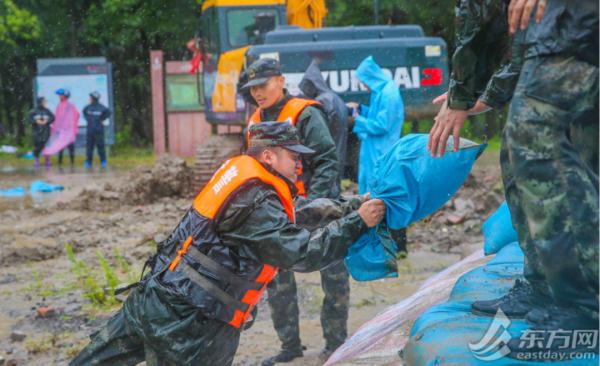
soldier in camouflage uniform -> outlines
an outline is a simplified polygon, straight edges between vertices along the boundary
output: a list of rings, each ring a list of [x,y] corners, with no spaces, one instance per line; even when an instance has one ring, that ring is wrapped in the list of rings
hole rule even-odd
[[[557,342],[547,342],[552,333],[547,331],[598,329],[598,63],[598,1],[539,0],[546,6],[545,14],[531,14],[538,22],[523,26],[513,45],[514,64],[522,64],[503,137],[501,163],[506,197],[525,257],[525,281],[518,281],[508,294],[498,299],[476,302],[471,306],[476,313],[493,315],[501,308],[509,317],[525,317],[533,330],[543,330],[543,340],[533,348],[516,338],[508,344],[513,354],[558,348]],[[458,118],[441,118],[432,131],[431,150],[435,153],[451,131],[456,136],[460,130],[462,114],[458,113]],[[461,84],[452,82],[447,104],[451,108],[470,108],[469,103],[453,105],[452,86]],[[480,9],[469,1],[460,1],[461,9]],[[515,22],[521,18],[511,13],[511,30],[516,30]],[[496,90],[512,91],[513,81]],[[522,4],[523,0],[513,0],[510,12],[517,12],[515,3]],[[563,351],[582,351],[576,345]],[[470,57],[481,55],[475,46]],[[469,31],[459,27],[458,35]],[[462,64],[454,64],[453,69],[461,69]],[[463,77],[467,74],[454,72]]]
[[[295,128],[288,123],[266,122],[250,127],[249,156],[234,157],[223,165],[194,201],[192,206],[169,237],[159,245],[157,253],[150,261],[151,271],[130,294],[123,306],[102,329],[92,335],[90,343],[69,365],[134,365],[145,360],[148,366],[165,365],[231,365],[237,349],[241,330],[248,328],[252,322],[248,317],[255,313],[255,306],[276,268],[307,272],[318,270],[343,259],[350,244],[384,218],[386,208],[381,200],[366,200],[358,196],[335,200],[327,199],[311,200],[299,197],[292,201],[295,190],[294,184],[300,153],[310,153],[310,149],[300,144]]]
[[[301,143],[316,151],[302,161],[304,169],[300,179],[304,182],[308,198],[313,199],[326,197],[333,198],[338,194],[337,184],[340,172],[340,167],[335,144],[329,130],[322,108],[317,104],[305,106],[294,122],[298,130]],[[268,290],[271,315],[275,329],[283,346],[279,353],[264,360],[262,366],[268,366],[280,362],[288,362],[303,355],[303,348],[300,338],[297,288],[294,273],[290,271],[280,271],[276,279],[269,284]],[[347,322],[349,310],[349,275],[342,261],[320,271],[322,288],[325,295],[321,312],[321,323],[326,344],[320,355],[321,359],[327,359],[332,352],[343,343],[347,336]],[[260,108],[260,120],[266,121],[277,120],[288,103],[294,98],[283,88],[284,84],[279,62],[272,59],[260,59],[248,67],[246,73],[251,76],[242,89],[251,93]]]

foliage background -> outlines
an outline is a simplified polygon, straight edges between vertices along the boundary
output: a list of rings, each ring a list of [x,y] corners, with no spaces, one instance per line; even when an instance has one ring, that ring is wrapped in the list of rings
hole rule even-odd
[[[0,0],[0,142],[22,146],[30,144],[25,118],[33,100],[33,79],[36,73],[36,58],[103,56],[113,63],[117,137],[120,144],[147,145],[152,141],[149,63],[149,50],[162,48],[167,59],[189,60],[191,55],[184,45],[194,35],[199,23],[202,0]],[[379,24],[421,24],[427,35],[443,37],[452,51],[455,0],[379,0]],[[374,8],[376,2],[372,0],[327,0],[329,13],[325,24],[330,26],[375,24]],[[488,116],[486,124],[476,124],[481,128],[468,130],[468,134],[486,134],[491,137],[496,133],[495,116]]]

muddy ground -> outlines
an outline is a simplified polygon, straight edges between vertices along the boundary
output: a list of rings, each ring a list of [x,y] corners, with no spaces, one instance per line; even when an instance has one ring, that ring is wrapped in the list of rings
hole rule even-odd
[[[89,334],[100,326],[119,305],[120,297],[111,304],[95,305],[84,294],[84,286],[96,286],[96,290],[106,285],[105,273],[99,264],[99,252],[105,259],[122,284],[137,277],[144,261],[155,249],[155,244],[167,235],[190,205],[193,192],[189,167],[180,159],[159,160],[154,167],[142,167],[132,171],[85,172],[79,170],[63,172],[53,171],[37,173],[0,171],[0,188],[26,184],[35,178],[66,186],[63,192],[24,198],[0,199],[0,364],[9,365],[65,365],[87,342]],[[497,206],[502,198],[497,153],[486,152],[477,163],[472,174],[461,191],[436,214],[410,227],[408,231],[409,255],[399,263],[399,277],[364,283],[351,281],[350,333],[385,308],[409,296],[426,278],[462,258],[481,246],[480,224]],[[323,346],[319,317],[322,294],[318,273],[297,274],[301,319],[301,337],[307,349],[303,358],[289,365],[320,365],[317,355]],[[263,298],[254,327],[243,333],[234,365],[259,365],[261,359],[277,352],[279,344],[270,320],[269,309]],[[73,248],[79,267],[74,266],[66,254],[66,244]]]

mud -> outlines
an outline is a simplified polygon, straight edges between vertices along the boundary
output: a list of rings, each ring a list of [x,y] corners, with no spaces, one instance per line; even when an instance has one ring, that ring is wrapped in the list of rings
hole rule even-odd
[[[82,286],[65,253],[65,244],[72,245],[78,260],[86,262],[100,284],[106,283],[98,262],[98,253],[102,253],[113,267],[120,281],[124,283],[137,278],[145,260],[155,249],[156,243],[168,234],[191,204],[190,196],[198,189],[191,184],[191,171],[181,159],[165,158],[152,167],[143,167],[130,171],[111,171],[101,174],[78,171],[61,174],[52,171],[41,177],[28,173],[12,175],[0,184],[24,184],[33,179],[44,179],[53,183],[65,185],[65,191],[38,199],[0,200],[0,357],[16,361],[18,365],[64,365],[87,343],[89,334],[102,324],[119,305],[95,306],[82,296]],[[442,210],[408,229],[409,255],[399,263],[399,277],[365,283],[351,282],[350,334],[379,312],[412,294],[426,278],[464,257],[481,245],[480,223],[496,208],[502,197],[496,153],[480,159],[466,185]],[[322,295],[319,273],[297,274],[301,319],[301,337],[307,348],[304,357],[288,365],[320,365],[317,355],[323,346],[319,317]],[[255,325],[243,334],[234,365],[258,365],[262,359],[277,352],[280,344],[270,322],[269,308],[262,300]],[[42,306],[51,306],[56,314],[42,319],[37,310]],[[12,331],[22,331],[27,337],[21,342],[10,341]]]

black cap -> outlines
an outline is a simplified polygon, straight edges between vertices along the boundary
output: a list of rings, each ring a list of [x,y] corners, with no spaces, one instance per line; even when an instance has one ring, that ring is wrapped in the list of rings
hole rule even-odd
[[[288,122],[278,122],[270,121],[268,122],[262,122],[249,126],[249,144],[248,149],[277,146],[302,154],[311,154],[316,152],[300,143],[296,128]]]
[[[282,75],[280,64],[277,60],[270,58],[263,58],[253,62],[246,70],[247,78],[248,82],[241,88],[245,89],[266,83],[270,78],[274,76],[278,76]]]

